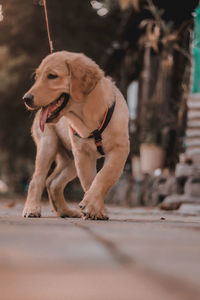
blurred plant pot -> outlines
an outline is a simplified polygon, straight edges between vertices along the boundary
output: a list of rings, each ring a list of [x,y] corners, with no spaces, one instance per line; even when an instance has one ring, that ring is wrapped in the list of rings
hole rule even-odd
[[[141,144],[140,148],[140,152],[141,168],[142,173],[145,173],[152,174],[156,169],[161,168],[163,167],[165,155],[163,148],[155,144]]]
[[[137,179],[140,178],[142,174],[141,173],[141,168],[140,157],[138,156],[132,156],[132,174],[133,178]]]

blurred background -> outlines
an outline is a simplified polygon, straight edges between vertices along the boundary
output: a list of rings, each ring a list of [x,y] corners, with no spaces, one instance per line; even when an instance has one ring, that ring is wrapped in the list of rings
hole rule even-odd
[[[102,67],[106,74],[113,78],[127,100],[130,114],[130,131],[131,151],[123,175],[118,183],[109,194],[108,199],[111,203],[133,206],[140,205],[157,205],[163,203],[166,198],[175,195],[182,197],[185,193],[192,198],[200,195],[200,158],[200,134],[198,130],[200,126],[199,43],[200,9],[198,0],[191,0],[175,8],[173,0],[113,0],[91,1],[83,0],[69,1],[61,0],[57,1],[47,0],[50,29],[55,51],[62,50],[82,52],[92,58]],[[30,134],[30,130],[34,115],[26,111],[21,99],[33,82],[32,74],[41,61],[49,52],[49,47],[45,23],[43,1],[37,0],[7,0],[0,3],[0,166],[0,194],[26,194],[29,182],[33,172],[35,152],[35,147]],[[66,189],[66,196],[72,199],[80,199],[83,194],[77,180]]]

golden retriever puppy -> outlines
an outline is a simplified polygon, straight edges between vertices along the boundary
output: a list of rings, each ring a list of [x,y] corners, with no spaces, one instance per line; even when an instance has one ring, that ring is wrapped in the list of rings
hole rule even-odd
[[[122,95],[111,80],[104,76],[103,72],[96,63],[81,53],[62,51],[48,55],[42,62],[36,71],[35,83],[25,95],[23,99],[26,106],[29,110],[38,110],[35,117],[32,128],[32,134],[37,147],[35,170],[29,186],[28,194],[23,213],[23,217],[41,217],[41,196],[46,184],[50,202],[57,216],[62,217],[82,217],[86,219],[108,219],[104,206],[104,200],[105,196],[118,179],[122,172],[129,152],[128,117],[128,111],[126,103]],[[65,201],[63,191],[68,182],[72,181],[77,175],[85,192],[84,198],[80,203],[81,213],[75,210],[70,209]],[[97,174],[96,167],[96,160],[105,155],[105,162],[101,170]],[[53,160],[57,164],[52,174],[46,178]]]

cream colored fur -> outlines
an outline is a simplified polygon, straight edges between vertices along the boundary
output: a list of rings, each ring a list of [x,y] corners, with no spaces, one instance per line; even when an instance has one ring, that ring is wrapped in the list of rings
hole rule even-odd
[[[70,93],[70,98],[68,103],[54,123],[46,123],[44,132],[41,131],[39,124],[40,114],[40,109],[37,113],[33,123],[32,132],[37,148],[37,152],[35,164],[35,170],[29,187],[27,199],[24,207],[23,214],[24,217],[39,217],[41,214],[41,196],[46,184],[50,202],[57,216],[64,217],[78,217],[81,215],[87,219],[107,219],[104,207],[104,200],[105,196],[111,187],[115,184],[122,172],[129,152],[128,119],[128,111],[126,103],[122,95],[111,80],[105,76],[102,70],[90,59],[82,54],[61,51],[47,56],[42,62],[36,72],[36,79],[35,83],[27,93],[33,95],[35,108],[39,108],[47,105],[55,100],[63,93]],[[116,105],[110,122],[102,134],[103,140],[103,147],[105,154],[105,162],[103,167],[97,174],[96,169],[96,161],[100,156],[97,150],[93,139],[87,139],[91,132],[98,128],[103,118],[107,108],[111,105],[116,96]],[[78,175],[85,194],[83,199],[80,203],[81,213],[69,208],[63,196],[63,191],[68,182],[74,179]],[[53,161],[56,161],[56,167],[52,174],[47,178],[48,172]],[[69,130],[69,126],[76,130],[82,138],[78,138]],[[58,78],[52,79],[47,78],[48,73],[58,74]],[[72,151],[74,159],[68,154]]]

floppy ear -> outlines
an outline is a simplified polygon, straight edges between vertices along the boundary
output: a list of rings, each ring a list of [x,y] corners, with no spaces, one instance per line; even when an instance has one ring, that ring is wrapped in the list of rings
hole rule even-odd
[[[68,66],[70,73],[70,94],[73,100],[79,103],[83,101],[85,96],[89,94],[95,87],[99,80],[103,77],[104,73],[103,72],[96,63],[82,54],[79,54],[75,57],[73,57],[67,58],[66,62]]]

